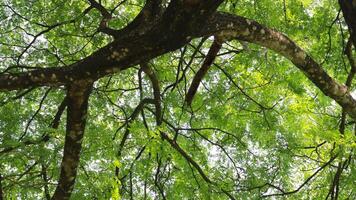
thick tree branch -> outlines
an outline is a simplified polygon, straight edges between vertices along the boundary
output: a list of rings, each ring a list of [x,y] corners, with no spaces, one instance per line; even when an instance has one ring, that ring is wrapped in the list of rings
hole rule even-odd
[[[63,158],[61,165],[61,170],[59,179],[57,187],[52,197],[53,200],[69,199],[73,190],[74,185],[77,173],[77,168],[79,164],[79,160],[82,142],[85,126],[87,113],[88,101],[92,86],[92,82],[86,82],[82,81],[75,84],[68,86],[67,93],[67,117],[66,134],[64,147]]]
[[[115,37],[113,38],[122,40],[126,37],[136,35],[142,35],[151,29],[158,21],[162,15],[164,10],[163,9],[162,0],[147,0],[145,5],[142,9],[140,13],[134,18],[135,19],[122,29],[117,31],[113,34],[111,34]]]
[[[345,86],[337,82],[327,74],[325,70],[290,39],[286,36],[279,32],[265,27],[258,23],[242,17],[220,13],[215,14],[210,18],[211,14],[221,2],[219,1],[193,1],[176,1],[171,2],[162,17],[163,20],[158,23],[154,28],[144,35],[123,40],[116,40],[94,53],[90,56],[68,67],[52,68],[36,70],[27,73],[9,74],[0,75],[0,90],[10,90],[47,85],[52,86],[64,85],[74,81],[84,79],[94,81],[106,75],[114,73],[134,65],[145,62],[160,55],[176,49],[184,45],[191,39],[195,37],[214,35],[227,39],[235,38],[241,40],[258,44],[273,50],[289,59],[293,63],[326,95],[330,97],[343,107],[352,118],[356,119],[356,103]],[[162,37],[162,33],[167,33]]]
[[[351,36],[346,44],[345,53],[349,61],[349,63],[351,67],[350,72],[348,76],[345,84],[347,87],[351,87],[352,85],[352,81],[356,72],[356,64],[355,60],[356,58],[353,57],[352,48],[352,41]],[[356,50],[356,47],[354,47],[355,48]]]
[[[344,18],[348,27],[353,44],[356,49],[356,0],[338,0],[339,4],[343,13]]]
[[[298,45],[285,35],[275,30],[270,29],[256,22],[243,17],[222,13],[217,13],[208,23],[202,31],[200,36],[206,36],[207,33],[214,33],[227,40],[236,39],[254,43],[268,48],[282,55],[288,59],[306,75],[308,79],[312,81],[324,94],[335,100],[338,104],[342,106],[345,110],[352,118],[356,119],[356,102],[351,95],[347,87],[339,83],[327,74],[325,70],[303,50]]]
[[[356,102],[352,97],[346,87],[340,84],[327,74],[325,70],[290,39],[281,33],[263,26],[251,20],[241,17],[221,13],[213,14],[222,0],[171,0],[165,12],[161,8],[161,0],[147,0],[146,9],[144,8],[137,18],[125,28],[114,32],[115,40],[82,60],[66,67],[55,67],[20,73],[6,73],[0,74],[0,90],[16,90],[26,88],[33,88],[41,86],[57,86],[64,85],[68,86],[67,96],[59,108],[52,127],[57,127],[61,115],[67,106],[67,125],[63,157],[58,185],[52,199],[69,199],[72,192],[76,177],[85,125],[88,102],[92,82],[104,76],[113,74],[137,64],[145,63],[158,56],[186,45],[193,38],[215,35],[226,40],[237,39],[258,44],[273,50],[284,56],[297,66],[322,92],[333,99],[342,106],[343,110],[356,120]],[[156,117],[157,125],[163,123],[159,82],[156,76],[148,66],[143,65],[143,69],[150,79],[152,83],[154,99],[142,100],[129,119],[135,118],[146,103],[154,103],[156,108]],[[233,200],[234,198],[229,192],[223,189],[209,179],[200,166],[177,143],[177,139],[171,139],[168,134],[161,132],[161,137],[165,140],[196,169],[206,182],[217,187]],[[202,67],[194,78],[192,85],[188,92],[190,96],[186,101],[191,102],[202,79],[216,56],[222,44],[218,44],[210,49]],[[93,0],[89,0],[92,5],[90,9],[94,7],[102,13],[103,17],[101,28],[105,29],[111,14],[99,3]],[[275,196],[296,193],[324,168],[334,160],[336,156],[321,167],[297,189],[290,192],[279,191],[283,193],[274,194]],[[121,146],[123,146],[129,132],[124,135]],[[0,200],[1,198],[1,175],[0,177]],[[351,85],[352,76],[349,81],[346,86]]]
[[[162,1],[160,0],[148,0],[145,5],[141,11],[134,19],[134,20],[122,29],[118,30],[113,29],[108,27],[108,23],[112,18],[112,14],[101,4],[94,0],[87,0],[90,2],[91,6],[95,8],[101,13],[102,17],[98,31],[112,36],[116,39],[122,39],[128,36],[141,35],[148,31],[152,26],[153,24],[157,23],[157,19],[161,16],[163,12]]]
[[[147,32],[142,35],[133,34],[129,31],[121,34],[119,38],[113,42],[95,52],[91,55],[71,65],[64,67],[53,67],[42,69],[33,70],[29,72],[8,74],[0,74],[0,90],[14,90],[31,87],[48,86],[56,86],[69,84],[76,80],[83,80],[94,81],[104,76],[126,69],[131,66],[145,62],[170,51],[175,50],[185,44],[192,39],[191,33],[201,29],[206,20],[215,10],[222,0],[210,0],[208,1],[193,1],[198,2],[197,6],[192,6],[185,4],[180,1],[172,1],[161,18],[162,19]],[[161,33],[165,33],[163,38]]]
[[[346,45],[345,52],[344,52],[346,55],[349,61],[351,68],[346,80],[345,85],[349,88],[351,88],[354,76],[356,72],[356,69],[355,60],[352,55],[352,42],[351,37],[350,37]],[[344,134],[345,130],[346,118],[346,113],[344,109],[342,109],[341,120],[340,119],[339,132],[342,134]]]
[[[188,106],[190,106],[195,95],[198,89],[200,83],[208,71],[211,65],[215,59],[218,53],[222,46],[221,40],[220,42],[218,38],[215,38],[210,48],[208,53],[205,58],[201,67],[195,75],[192,81],[191,85],[185,98],[185,102],[186,102]]]

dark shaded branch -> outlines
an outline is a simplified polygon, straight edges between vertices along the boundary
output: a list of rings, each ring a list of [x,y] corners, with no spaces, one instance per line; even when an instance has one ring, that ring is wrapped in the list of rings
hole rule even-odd
[[[129,123],[136,119],[136,118],[140,113],[143,109],[146,104],[155,104],[155,103],[154,99],[146,98],[145,98],[140,101],[140,102],[136,107],[130,116],[129,116],[127,121],[117,129],[113,137],[113,139],[115,139],[118,132],[124,127],[129,125]]]
[[[59,179],[57,187],[51,199],[54,200],[69,199],[73,190],[74,185],[77,173],[77,168],[79,164],[80,153],[82,145],[82,141],[84,134],[87,113],[88,103],[89,96],[92,88],[92,83],[83,81],[75,84],[69,85],[67,89],[67,117],[66,132],[64,148],[63,157],[61,165],[61,170]]]
[[[26,140],[22,142],[21,143],[21,144],[9,147],[7,147],[1,150],[0,153],[1,154],[7,153],[12,151],[22,146],[25,146],[38,144],[42,142],[48,141],[49,139],[49,137],[48,136],[44,136],[39,139],[37,140]]]
[[[130,129],[130,122],[131,122],[136,119],[140,112],[142,112],[145,105],[148,104],[153,104],[156,102],[152,99],[147,98],[143,99],[142,99],[138,105],[131,114],[123,125],[118,128],[115,133],[113,139],[115,139],[118,132],[120,130],[125,126],[127,126],[118,148],[117,155],[118,158],[120,158],[126,142],[129,136],[130,132],[129,127]],[[120,168],[116,166],[115,169],[115,176],[118,177],[120,169]],[[143,151],[138,155],[140,156]],[[139,158],[138,156],[137,159]],[[143,149],[145,149],[144,147]]]
[[[159,81],[157,76],[155,73],[147,63],[144,63],[140,65],[142,69],[149,78],[151,82],[153,90],[154,101],[156,112],[155,111],[156,118],[156,122],[158,126],[162,123],[162,110],[161,105],[160,88]]]
[[[162,0],[147,0],[146,3],[138,15],[126,26],[122,29],[117,31],[113,35],[115,39],[123,39],[128,36],[138,35],[142,35],[151,29],[157,23],[159,19],[162,15],[164,10],[163,9]]]
[[[339,161],[336,172],[333,179],[326,198],[327,200],[330,195],[331,200],[337,200],[339,196],[340,183],[340,179],[343,171],[344,169],[343,165],[348,162],[347,158],[344,164],[340,161]],[[346,80],[345,85],[350,88],[352,84],[353,79],[356,72],[356,68],[355,61],[352,55],[352,37],[351,35],[346,45],[345,52],[344,52],[346,55],[349,61],[351,68]],[[341,120],[340,119],[339,131],[341,135],[345,135],[346,117],[346,113],[344,109],[342,109]]]
[[[105,20],[110,20],[112,17],[108,10],[100,3],[94,0],[88,0],[91,6],[99,11],[104,19]]]
[[[14,100],[19,99],[23,97],[34,90],[36,88],[30,88],[25,91],[12,98],[12,100]]]
[[[349,61],[349,63],[351,67],[351,69],[346,81],[345,85],[348,87],[351,87],[352,83],[352,81],[356,72],[356,64],[355,60],[356,58],[353,57],[352,50],[352,45],[351,36],[346,44],[345,53]],[[356,48],[355,45],[354,48]]]
[[[353,58],[352,51],[352,42],[351,37],[350,37],[346,45],[345,52],[344,52],[346,55],[349,61],[351,68],[346,80],[345,85],[349,88],[351,88],[353,79],[356,72],[356,68],[355,59]],[[345,130],[346,120],[346,111],[343,109],[342,108],[341,121],[340,119],[339,132],[342,134],[344,134]]]
[[[126,142],[130,133],[129,126],[130,125],[126,125],[128,126],[125,131],[120,143],[118,149],[117,154],[117,158],[121,158],[122,152],[122,151],[124,148]],[[115,176],[118,177],[119,177],[120,168],[117,166],[115,166]]]
[[[19,91],[17,95],[8,99],[8,100],[1,102],[0,101],[0,106],[3,106],[8,103],[14,100],[20,99],[21,98],[28,94],[36,88],[28,88],[30,89],[26,89],[25,91]]]
[[[179,64],[178,69],[176,74],[176,78],[175,82],[169,85],[163,90],[163,94],[165,94],[168,89],[171,88],[172,88],[171,91],[173,91],[178,84],[185,78],[185,74],[186,72],[190,67],[194,60],[197,56],[196,56],[200,49],[204,43],[206,41],[207,37],[203,37],[197,46],[198,47],[194,47],[194,51],[191,55],[189,60],[185,67],[183,68],[183,63],[184,59],[182,54]],[[179,68],[181,65],[182,69],[182,74],[179,78],[179,73],[180,69]]]
[[[161,158],[158,157],[158,154],[157,156],[157,164],[158,164],[155,175],[154,182],[155,186],[158,188],[159,192],[162,197],[163,200],[167,200],[166,199],[163,188],[161,186],[159,182],[159,178],[160,180],[159,176],[161,167]]]
[[[32,164],[28,165],[28,167],[26,167],[26,170],[20,174],[18,176],[16,180],[17,182],[21,180],[25,175],[29,174],[29,172],[33,170],[38,164],[37,160],[36,162],[35,162]]]
[[[54,118],[51,123],[51,127],[55,129],[57,129],[59,125],[61,117],[63,113],[67,106],[67,97],[65,97],[59,106],[57,110],[57,113],[56,113]]]
[[[339,196],[339,190],[340,178],[343,170],[342,166],[342,162],[339,162],[338,165],[337,170],[335,174],[327,196],[326,198],[327,200],[330,194],[330,196],[331,200],[337,200]]]
[[[57,23],[50,25],[39,23],[31,20],[25,17],[16,11],[10,6],[6,4],[0,4],[0,6],[4,6],[10,9],[14,14],[18,16],[22,19],[26,21],[37,25],[46,28],[35,35],[30,35],[34,37],[33,38],[29,44],[25,47],[19,55],[17,59],[17,64],[19,65],[22,57],[27,51],[28,49],[32,47],[32,46],[40,36],[51,31],[52,30],[58,27],[66,24],[70,24],[75,22],[80,18],[85,15],[90,11],[92,7],[89,7],[84,10],[84,11],[74,18],[73,19]],[[10,67],[6,70],[4,71],[7,71],[13,68],[16,68],[17,66],[13,67]]]
[[[98,2],[94,0],[88,0],[91,6],[92,7],[96,9],[101,13],[102,17],[102,19],[99,26],[98,31],[99,31],[106,34],[113,36],[117,33],[117,31],[108,27],[108,22],[112,19],[112,15],[111,14],[103,5]]]
[[[356,49],[356,1],[354,0],[340,0],[338,1],[343,14],[344,18],[348,27],[353,44]]]
[[[231,75],[225,70],[220,66],[216,64],[215,65],[216,67],[223,72],[223,73],[234,86],[248,99],[250,100],[262,109],[267,109],[265,110],[273,109],[273,107],[268,107],[263,105],[253,98],[245,91],[244,90],[241,86],[236,83]]]
[[[191,85],[185,98],[185,102],[186,102],[188,106],[190,106],[195,95],[198,89],[200,83],[208,71],[211,65],[215,59],[218,53],[222,46],[222,43],[216,38],[215,38],[210,48],[206,57],[205,58],[201,67],[195,75],[192,81]]]
[[[123,174],[121,178],[118,178],[122,181],[126,178],[128,174],[132,172],[132,167],[133,169],[134,165],[140,158],[143,154],[146,149],[146,146],[143,146],[138,152],[134,160],[132,161],[130,165],[129,170],[124,176]]]
[[[20,142],[22,143],[14,146],[8,147],[7,147],[1,150],[0,153],[1,154],[10,152],[22,146],[25,146],[39,144],[42,142],[46,142],[50,139],[50,135],[47,133],[45,133],[40,139],[34,140],[27,140]],[[60,119],[66,107],[67,101],[65,97],[62,102],[58,108],[57,112],[49,127],[55,129],[57,129],[59,125]]]
[[[14,90],[31,87],[48,86],[57,86],[69,84],[76,80],[81,80],[85,79],[90,81],[94,81],[102,77],[128,68],[131,66],[145,62],[165,53],[175,50],[185,44],[192,39],[191,32],[195,30],[199,30],[206,20],[222,1],[210,0],[208,1],[200,2],[198,7],[188,9],[178,1],[172,1],[169,5],[165,14],[159,22],[142,35],[136,34],[131,34],[131,31],[124,32],[114,41],[85,58],[68,66],[60,67],[52,67],[34,70],[28,72],[7,74],[0,74],[0,90]],[[165,37],[161,37],[162,33],[166,33]]]

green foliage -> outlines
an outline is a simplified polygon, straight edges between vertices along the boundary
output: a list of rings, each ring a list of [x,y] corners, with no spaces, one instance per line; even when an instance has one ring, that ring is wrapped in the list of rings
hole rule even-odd
[[[345,134],[339,132],[341,109],[321,92],[291,63],[273,52],[252,44],[246,44],[235,41],[226,42],[217,58],[202,82],[191,107],[184,106],[184,98],[191,81],[204,58],[212,41],[209,37],[195,53],[201,39],[193,39],[187,46],[154,59],[150,63],[158,77],[162,93],[163,125],[156,126],[154,104],[146,104],[135,118],[130,117],[143,98],[152,98],[152,87],[148,78],[136,66],[96,82],[90,99],[87,124],[76,182],[72,199],[161,199],[163,190],[166,199],[227,199],[222,190],[229,191],[238,199],[259,199],[265,195],[294,191],[317,170],[335,156],[335,160],[325,167],[299,191],[291,194],[270,199],[325,199],[339,164],[346,165],[340,176],[340,199],[356,199],[354,186],[356,178],[354,121],[346,117]],[[50,91],[42,106],[39,102],[48,88],[37,88],[23,96],[14,98],[26,91],[0,93],[0,172],[5,199],[44,199],[44,184],[52,192],[55,188],[62,156],[66,117],[64,112],[58,129],[48,128],[65,94],[65,89],[61,87]],[[101,18],[100,13],[94,9],[83,16],[82,12],[90,5],[85,1],[43,0],[33,1],[9,0],[0,6],[0,71],[17,62],[16,58],[36,34],[44,30],[43,25],[63,24],[41,35],[21,58],[20,64],[39,67],[56,67],[70,64],[90,55],[113,40],[109,37],[97,31]],[[350,68],[343,53],[347,29],[341,17],[334,22],[339,10],[336,1],[296,0],[257,0],[226,0],[218,10],[242,15],[285,33],[303,48],[340,82],[345,82]],[[145,1],[129,0],[115,10],[108,26],[118,29],[127,25],[141,10]],[[161,138],[160,132],[166,132],[200,167],[213,183],[207,183],[195,167],[165,140]],[[109,10],[116,6],[115,1],[102,0],[102,4]],[[48,181],[43,180],[41,170],[45,165]],[[121,145],[125,132],[130,132],[121,150]],[[49,141],[40,141],[44,135],[49,135]],[[29,140],[36,144],[25,144]],[[116,168],[120,172],[115,175]]]

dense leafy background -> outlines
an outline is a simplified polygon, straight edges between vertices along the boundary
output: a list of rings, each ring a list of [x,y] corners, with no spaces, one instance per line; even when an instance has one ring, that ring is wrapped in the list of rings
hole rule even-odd
[[[287,60],[266,49],[234,40],[224,44],[220,54],[204,79],[190,109],[183,105],[186,91],[195,73],[199,69],[213,38],[197,38],[181,49],[156,58],[150,62],[160,81],[164,111],[164,124],[156,126],[152,105],[147,105],[137,118],[127,123],[128,118],[142,99],[152,96],[152,88],[149,80],[137,66],[97,81],[90,99],[89,114],[78,176],[72,199],[131,199],[157,199],[162,198],[159,190],[163,190],[167,199],[228,199],[218,188],[223,188],[235,195],[237,199],[259,199],[264,195],[295,191],[287,196],[276,196],[282,199],[324,199],[328,193],[339,164],[345,165],[340,178],[340,199],[355,199],[356,169],[353,157],[355,148],[354,121],[347,119],[345,134],[339,132],[341,109],[335,103],[325,96],[296,68]],[[64,88],[37,88],[21,91],[0,93],[0,170],[5,199],[44,199],[44,184],[53,191],[57,182],[65,132],[65,114],[58,129],[48,128],[65,94]],[[23,68],[7,68],[17,64],[38,67],[54,67],[68,65],[89,55],[113,39],[97,31],[101,14],[94,9],[83,15],[83,11],[89,6],[86,1],[40,0],[35,1],[3,0],[0,4],[0,69],[12,72],[24,70]],[[336,1],[318,0],[257,0],[230,0],[221,5],[220,10],[248,17],[285,33],[310,54],[338,81],[345,82],[350,66],[343,52],[348,38],[348,32]],[[121,29],[138,14],[143,5],[143,1],[127,0],[113,12],[115,18],[109,23],[112,28]],[[158,136],[160,129],[177,139],[177,143],[196,161],[216,185],[208,185],[195,169],[175,150]],[[127,130],[130,134],[120,155],[118,153],[121,140]],[[117,5],[116,1],[103,0],[102,4],[109,10]],[[306,184],[299,188],[311,175],[322,167],[320,171]],[[119,182],[115,177],[115,167],[119,167]],[[43,135],[50,135],[50,140],[40,142]],[[42,175],[44,169],[48,175],[47,184]],[[58,23],[62,24],[50,30],[46,28]],[[324,166],[333,156],[337,156],[333,161]],[[34,141],[35,144],[26,145],[26,141]],[[177,85],[171,85],[180,79]]]

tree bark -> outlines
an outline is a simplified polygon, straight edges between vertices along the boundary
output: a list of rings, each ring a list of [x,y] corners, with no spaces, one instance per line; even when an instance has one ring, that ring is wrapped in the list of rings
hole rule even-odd
[[[209,33],[214,33],[226,40],[236,39],[253,43],[260,45],[272,50],[288,59],[305,74],[307,78],[313,82],[323,93],[333,99],[354,119],[356,119],[356,102],[345,85],[339,83],[328,74],[318,63],[293,41],[285,35],[275,30],[266,27],[252,20],[243,17],[222,13],[217,13],[209,22],[201,32],[200,36],[205,36]]]
[[[348,25],[349,32],[355,49],[356,49],[356,0],[339,0],[339,4],[343,14],[345,20],[347,25]]]
[[[64,148],[63,157],[61,165],[61,170],[59,179],[58,184],[54,193],[51,200],[62,200],[69,199],[73,190],[74,185],[77,173],[77,168],[79,164],[80,154],[82,146],[82,140],[84,135],[86,120],[89,96],[91,91],[92,83],[84,81],[79,81],[74,84],[70,85],[67,90],[67,117],[66,132]]]
[[[68,67],[50,68],[36,70],[28,72],[13,74],[6,74],[0,75],[0,90],[15,90],[29,87],[48,86],[55,86],[69,84],[76,80],[85,79],[89,81],[94,81],[104,76],[115,73],[121,70],[125,70],[131,66],[146,62],[158,56],[174,50],[184,45],[194,38],[205,36],[217,35],[225,40],[236,39],[254,43],[268,48],[280,54],[288,59],[297,67],[326,95],[333,99],[344,108],[346,113],[356,120],[356,102],[351,95],[347,87],[339,83],[327,74],[325,70],[309,55],[289,38],[276,30],[270,29],[252,20],[238,16],[219,12],[212,15],[194,15],[195,12],[201,12],[208,7],[202,6],[193,9],[185,4],[173,4],[174,0],[163,16],[163,20],[150,31],[144,35],[134,36],[127,38],[123,41],[117,40],[102,48],[88,57]],[[178,8],[184,10],[180,12],[174,10]],[[170,10],[176,14],[166,13]],[[170,22],[165,20],[170,18]]]

